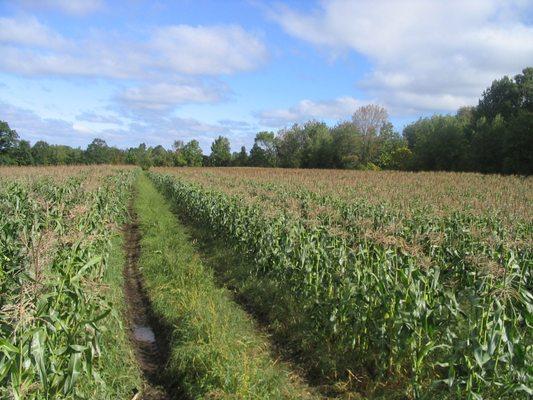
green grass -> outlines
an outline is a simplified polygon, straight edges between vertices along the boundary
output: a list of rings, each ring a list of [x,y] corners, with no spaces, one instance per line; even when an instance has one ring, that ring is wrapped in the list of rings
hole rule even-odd
[[[124,284],[122,272],[125,264],[125,256],[123,246],[123,237],[118,234],[112,237],[110,254],[105,274],[103,280],[106,285],[106,297],[113,306],[112,313],[108,316],[102,332],[102,359],[99,371],[100,377],[105,383],[105,390],[102,390],[103,386],[97,382],[92,387],[93,394],[92,399],[131,399],[135,392],[139,391],[142,386],[142,374],[138,366],[128,335],[125,321],[126,306],[123,288]]]
[[[270,353],[268,339],[255,328],[253,320],[231,299],[231,295],[226,289],[217,287],[212,270],[203,265],[189,236],[180,224],[162,195],[158,193],[149,180],[143,175],[138,179],[135,209],[138,214],[142,234],[140,266],[155,314],[171,328],[170,359],[166,374],[171,378],[180,379],[184,390],[193,398],[242,399],[297,399],[312,398],[309,389],[295,379],[284,364],[274,359]]]

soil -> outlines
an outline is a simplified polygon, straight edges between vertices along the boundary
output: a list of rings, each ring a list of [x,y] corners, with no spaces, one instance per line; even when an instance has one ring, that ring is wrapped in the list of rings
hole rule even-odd
[[[168,344],[169,330],[162,322],[156,318],[152,310],[138,265],[141,249],[140,243],[141,235],[139,228],[137,216],[130,205],[130,222],[124,228],[126,261],[124,269],[124,289],[127,306],[127,322],[129,327],[130,339],[134,348],[138,364],[143,373],[145,382],[142,392],[133,397],[137,400],[160,400],[187,399],[180,388],[177,376],[165,376],[165,369],[169,356]]]

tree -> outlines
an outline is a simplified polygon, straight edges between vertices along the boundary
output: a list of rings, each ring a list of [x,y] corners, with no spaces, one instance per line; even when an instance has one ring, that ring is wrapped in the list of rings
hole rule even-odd
[[[303,128],[297,124],[295,124],[289,129],[284,129],[279,132],[276,139],[276,144],[277,148],[276,151],[278,159],[278,165],[285,168],[299,168],[302,164],[302,158],[304,150],[305,141]]]
[[[398,170],[407,170],[411,169],[413,155],[410,149],[406,146],[402,146],[395,149],[391,154],[389,163],[386,168]]]
[[[18,143],[19,138],[17,132],[9,127],[8,123],[4,121],[0,121],[0,154],[7,152],[11,149],[15,147]]]
[[[493,81],[492,85],[484,91],[476,109],[476,120],[485,117],[490,123],[497,115],[501,115],[504,119],[507,119],[514,114],[521,104],[521,95],[519,87],[513,80],[506,76],[503,77],[503,78]]]
[[[108,156],[109,152],[108,153],[109,148],[106,142],[102,139],[96,138],[89,144],[85,152],[86,156],[87,162],[93,164],[100,164],[109,163],[110,161]]]
[[[183,154],[184,142],[180,140],[175,140],[172,146],[172,147],[174,151],[174,165],[177,166],[183,166],[187,165],[186,159],[185,158]]]
[[[173,154],[174,164],[177,167],[182,167],[186,165],[187,165],[187,161],[185,161],[185,157],[183,155],[183,140],[175,140],[173,144],[172,145],[172,149],[174,150]]]
[[[34,161],[33,160],[30,142],[25,140],[20,140],[17,146],[11,150],[13,158],[17,165],[32,165]]]
[[[475,124],[470,135],[470,148],[471,150],[469,159],[472,169],[485,173],[494,173],[501,172],[503,167],[504,149],[504,140],[506,129],[506,123],[501,115],[497,115],[492,121],[488,121],[486,117],[480,118]]]
[[[276,141],[274,133],[272,132],[263,131],[256,134],[254,141],[254,145],[250,152],[250,156],[249,161],[250,165],[266,167],[275,167],[277,163],[276,150]]]
[[[174,162],[172,152],[167,151],[163,146],[159,145],[152,149],[151,150],[150,155],[152,160],[151,164],[155,166],[172,166]]]
[[[404,128],[404,136],[413,155],[413,167],[418,170],[451,170],[455,171],[464,170],[467,162],[468,150],[468,144],[464,127],[460,119],[454,116],[449,116],[436,115],[429,118],[420,119],[416,122],[409,125]]]
[[[49,148],[51,155],[51,164],[54,165],[65,165],[69,164],[69,153],[70,148],[68,146],[60,145],[53,145]]]
[[[304,126],[303,130],[305,143],[304,145],[301,163],[301,167],[312,168],[327,168],[332,166],[333,162],[332,147],[332,138],[326,123],[314,121],[309,121]]]
[[[125,160],[125,152],[122,150],[118,148],[114,147],[110,147],[108,151],[108,159],[111,164],[119,165],[120,164],[124,164]]]
[[[0,121],[0,164],[11,164],[16,162],[13,158],[11,152],[18,144],[19,137],[16,131],[10,128],[7,122]]]
[[[402,148],[407,149],[405,140],[400,136],[398,132],[394,131],[393,125],[390,123],[386,123],[382,128],[379,136],[375,142],[376,148],[370,152],[377,152],[372,156],[376,165],[383,169],[406,169],[403,164],[401,168],[398,167],[399,156],[406,153],[397,151]]]
[[[176,152],[178,152],[183,149],[184,145],[184,142],[181,140],[175,140],[172,146],[173,150]]]
[[[375,137],[379,136],[383,128],[388,122],[388,114],[385,108],[375,104],[371,104],[358,108],[352,117],[352,121],[357,129],[360,133],[362,138],[362,145],[360,157],[361,163],[365,164],[372,161],[372,147]]]
[[[370,104],[359,108],[358,108],[352,116],[352,121],[362,136],[379,135],[382,128],[388,121],[388,113],[385,108],[374,104]]]
[[[331,130],[333,154],[333,166],[337,168],[344,168],[351,169],[358,168],[361,162],[360,157],[363,145],[362,136],[353,122],[344,122],[337,125]]]
[[[515,81],[518,86],[521,98],[521,108],[533,113],[533,67],[528,67],[523,70],[522,73],[515,76]]]
[[[210,161],[213,166],[228,166],[231,160],[230,143],[226,137],[220,136],[215,139],[211,146],[211,150]]]
[[[43,141],[37,141],[32,148],[32,156],[35,164],[40,165],[49,165],[51,162],[51,151],[50,146],[47,142]]]
[[[136,151],[137,158],[136,165],[142,166],[140,167],[144,170],[148,170],[153,164],[152,165],[152,160],[150,154],[150,152],[145,143],[141,143],[136,150]]]
[[[192,140],[182,147],[182,152],[186,165],[193,167],[198,167],[202,165],[203,153],[197,140]]]
[[[234,154],[233,158],[232,156],[234,166],[247,166],[249,163],[249,159],[245,146],[242,146],[239,152]]]
[[[139,165],[144,169],[148,169],[152,165],[151,156],[149,151],[145,143],[141,143],[138,147],[134,148],[129,148],[126,152],[125,158],[125,162],[129,164]]]
[[[511,120],[507,128],[503,145],[504,147],[503,172],[516,174],[531,175],[533,172],[533,112],[523,109]]]

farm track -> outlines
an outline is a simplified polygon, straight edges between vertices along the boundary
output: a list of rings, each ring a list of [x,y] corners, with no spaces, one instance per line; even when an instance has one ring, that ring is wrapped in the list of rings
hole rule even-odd
[[[136,213],[130,204],[129,211],[131,220],[124,228],[124,243],[126,259],[124,270],[124,289],[127,306],[127,321],[129,328],[131,342],[134,348],[137,361],[146,381],[140,397],[133,397],[137,400],[158,400],[187,399],[176,381],[172,382],[170,377],[165,377],[165,367],[169,357],[167,329],[162,322],[155,317],[143,283],[142,275],[138,267],[141,250],[140,242],[141,236]]]
[[[254,300],[250,293],[243,293],[242,289],[228,271],[240,264],[247,262],[242,256],[227,246],[222,239],[214,237],[209,231],[186,216],[174,206],[171,210],[190,236],[203,263],[213,270],[217,286],[227,288],[232,299],[241,309],[245,311],[253,322],[256,330],[269,339],[269,348],[275,358],[281,361],[291,369],[291,373],[294,378],[306,385],[317,398],[334,399],[344,396],[359,398],[359,394],[339,387],[335,388],[331,380],[322,376],[318,370],[310,366],[305,360],[300,351],[291,344],[286,335],[276,331],[271,325],[273,321],[268,315],[268,311],[260,306],[258,298]]]

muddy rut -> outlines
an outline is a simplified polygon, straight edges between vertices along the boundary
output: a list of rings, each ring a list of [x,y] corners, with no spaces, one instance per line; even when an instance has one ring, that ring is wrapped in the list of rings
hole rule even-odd
[[[172,381],[172,377],[165,377],[164,370],[169,356],[167,334],[169,330],[153,314],[138,265],[141,250],[140,243],[141,234],[139,228],[137,216],[131,206],[130,209],[131,220],[124,228],[126,261],[124,269],[124,288],[127,305],[127,316],[131,342],[135,350],[136,358],[145,378],[145,385],[142,392],[133,397],[137,400],[159,400],[188,399],[179,388],[179,382]]]

